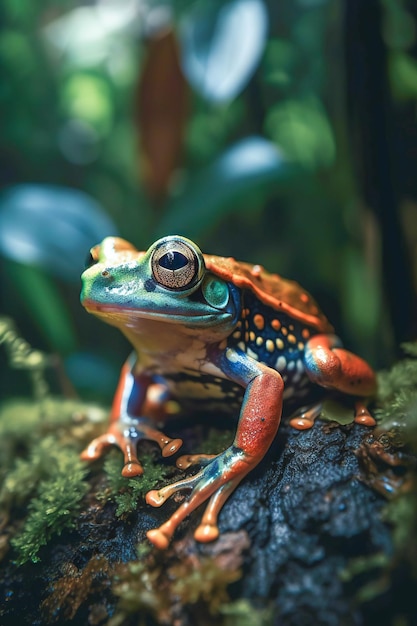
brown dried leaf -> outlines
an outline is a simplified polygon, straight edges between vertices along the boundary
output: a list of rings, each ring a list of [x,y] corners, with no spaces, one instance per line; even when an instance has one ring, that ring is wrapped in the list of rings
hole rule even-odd
[[[180,67],[178,56],[178,47],[176,37],[172,29],[161,33],[149,40],[147,46],[147,53],[138,87],[136,108],[140,139],[141,168],[140,173],[143,184],[152,199],[157,203],[164,199],[174,170],[179,164],[182,150],[184,129],[188,110],[188,88]]]

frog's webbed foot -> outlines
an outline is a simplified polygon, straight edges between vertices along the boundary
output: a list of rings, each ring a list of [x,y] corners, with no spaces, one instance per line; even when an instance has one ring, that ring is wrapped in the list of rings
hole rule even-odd
[[[209,501],[200,524],[194,534],[195,539],[202,542],[212,541],[218,537],[219,533],[217,522],[218,515],[224,503],[246,474],[252,469],[253,463],[242,450],[233,446],[217,456],[205,455],[191,455],[183,457],[185,466],[189,466],[197,462],[206,465],[197,474],[157,490],[149,491],[146,496],[146,503],[159,508],[170,496],[185,489],[192,489],[189,499],[179,507],[169,520],[156,529],[148,531],[147,537],[158,549],[166,549],[179,523],[205,501]]]
[[[161,447],[162,456],[167,457],[173,454],[182,446],[182,439],[173,439],[149,425],[148,421],[144,419],[125,419],[123,420],[115,421],[111,423],[107,432],[93,440],[89,445],[81,454],[82,460],[95,460],[101,457],[104,452],[109,446],[114,445],[118,446],[124,455],[124,466],[121,473],[126,477],[131,477],[143,474],[143,469],[137,457],[136,448],[138,441],[144,439],[154,441]]]

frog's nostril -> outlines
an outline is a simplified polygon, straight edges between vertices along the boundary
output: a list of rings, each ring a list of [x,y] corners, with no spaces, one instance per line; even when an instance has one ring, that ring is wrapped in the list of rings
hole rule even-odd
[[[101,276],[105,278],[109,278],[110,276],[110,272],[108,270],[104,270],[101,272]]]

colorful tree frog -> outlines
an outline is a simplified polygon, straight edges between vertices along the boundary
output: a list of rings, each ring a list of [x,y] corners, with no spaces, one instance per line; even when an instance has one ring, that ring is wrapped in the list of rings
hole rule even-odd
[[[240,482],[263,458],[277,433],[283,406],[303,407],[289,421],[297,430],[310,428],[321,411],[316,392],[325,388],[355,397],[355,422],[372,427],[376,423],[365,407],[364,399],[375,394],[375,373],[365,361],[343,348],[333,329],[310,295],[296,283],[266,272],[261,266],[238,262],[232,258],[204,255],[192,241],[182,236],[167,236],[157,241],[145,252],[141,252],[125,240],[109,236],[91,251],[92,264],[82,275],[83,286],[81,300],[86,310],[121,330],[135,348],[123,368],[113,404],[108,432],[91,442],[81,456],[85,459],[98,459],[109,445],[116,444],[124,454],[123,477],[141,475],[143,471],[135,448],[140,438],[158,442],[164,457],[174,454],[182,444],[181,439],[172,439],[158,429],[158,421],[169,415],[174,398],[187,411],[240,411],[236,434],[231,446],[218,455],[186,455],[177,459],[177,466],[184,469],[198,463],[202,468],[195,475],[147,493],[146,502],[158,507],[179,490],[191,489],[190,496],[163,525],[148,532],[148,539],[159,548],[166,548],[179,523],[202,503],[209,502],[194,536],[200,542],[210,541],[218,537],[217,517],[224,503]]]

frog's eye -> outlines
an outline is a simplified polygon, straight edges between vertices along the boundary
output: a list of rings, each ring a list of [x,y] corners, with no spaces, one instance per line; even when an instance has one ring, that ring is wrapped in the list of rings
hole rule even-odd
[[[163,286],[169,289],[189,289],[199,280],[201,272],[199,259],[195,250],[187,243],[181,240],[167,240],[154,250],[151,259],[151,264],[153,276],[156,281]]]

